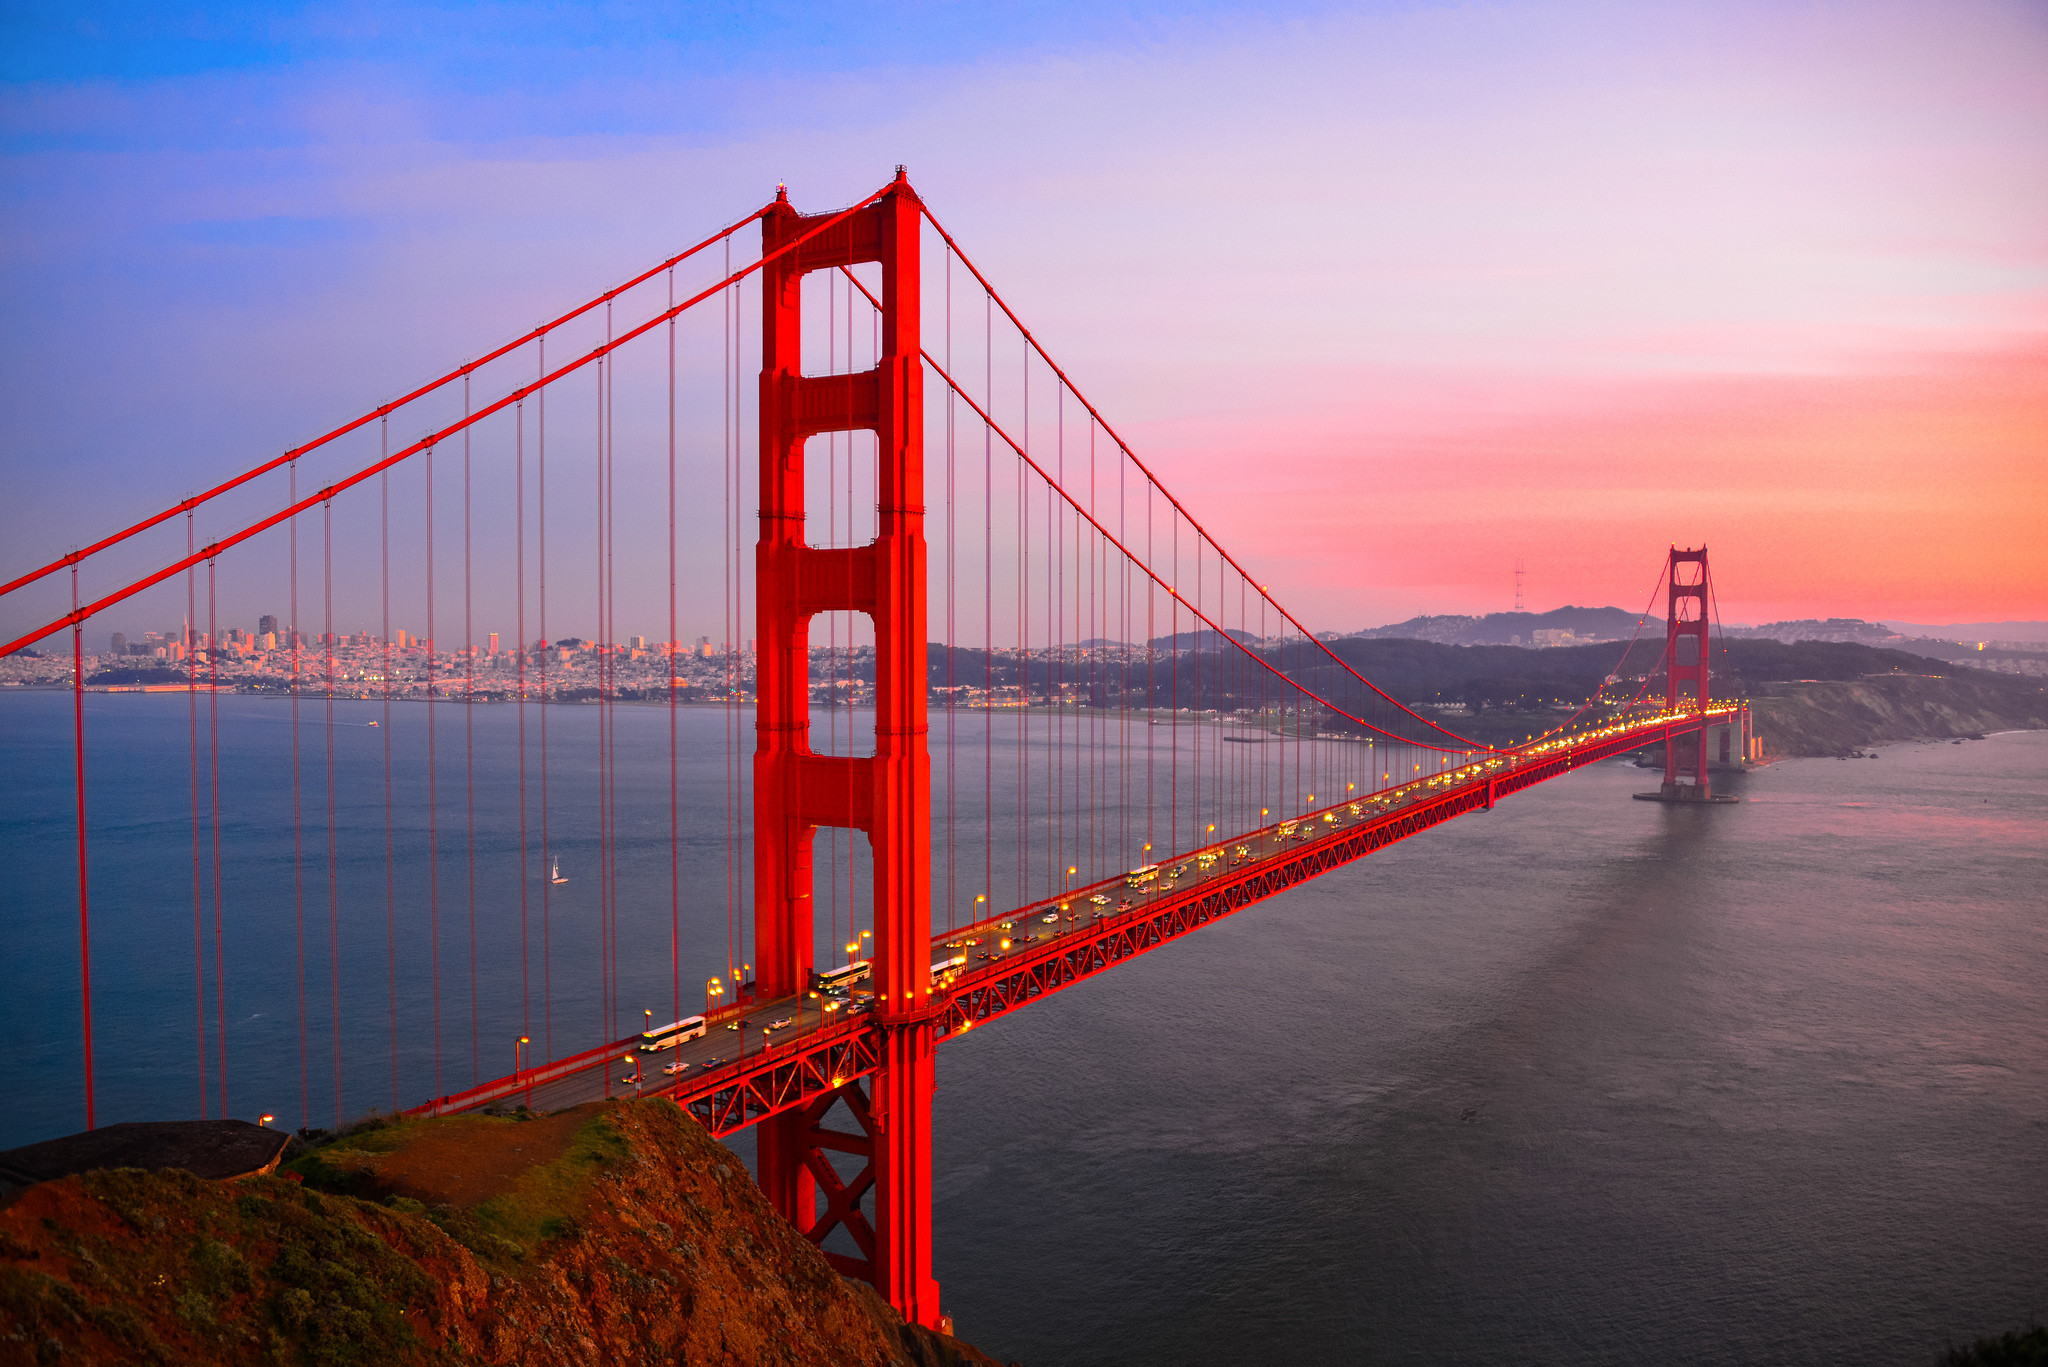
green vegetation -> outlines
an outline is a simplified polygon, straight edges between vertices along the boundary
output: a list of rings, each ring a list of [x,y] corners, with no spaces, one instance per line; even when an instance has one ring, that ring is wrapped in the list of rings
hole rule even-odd
[[[76,1232],[47,1217],[43,1225],[86,1272],[76,1287],[26,1267],[0,1276],[0,1312],[29,1326],[91,1325],[122,1348],[128,1360],[163,1361],[181,1357],[162,1341],[124,1290],[144,1287],[184,1330],[204,1343],[260,1338],[272,1360],[330,1367],[381,1363],[414,1350],[416,1337],[406,1313],[432,1305],[435,1290],[426,1273],[365,1227],[362,1210],[352,1202],[336,1202],[278,1177],[252,1178],[229,1187],[174,1170],[109,1169],[83,1175],[81,1187],[136,1232],[141,1240]],[[111,1302],[94,1303],[84,1292],[110,1293]]]
[[[1950,1348],[1941,1360],[1943,1367],[2048,1367],[2048,1328],[2037,1324],[2023,1331],[2012,1331],[1998,1337],[1981,1339],[1966,1347]]]
[[[577,1129],[565,1152],[555,1159],[524,1168],[508,1190],[465,1209],[441,1203],[431,1206],[411,1197],[391,1193],[379,1169],[383,1158],[402,1150],[431,1130],[459,1129],[475,1140],[483,1137],[475,1132],[519,1126],[534,1118],[522,1108],[514,1116],[472,1115],[439,1119],[406,1119],[383,1121],[352,1130],[291,1160],[286,1166],[314,1190],[383,1201],[390,1209],[428,1219],[486,1263],[503,1269],[525,1260],[529,1251],[549,1239],[573,1237],[580,1226],[591,1177],[627,1154],[627,1143],[604,1114],[593,1115]]]

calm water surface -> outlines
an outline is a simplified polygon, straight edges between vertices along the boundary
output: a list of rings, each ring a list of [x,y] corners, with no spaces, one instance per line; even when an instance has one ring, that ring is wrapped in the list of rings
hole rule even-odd
[[[936,1271],[961,1331],[989,1351],[1033,1364],[1460,1362],[1930,1363],[1947,1343],[2022,1325],[2048,1307],[2048,733],[2019,733],[1974,743],[1888,746],[1878,761],[1791,761],[1728,783],[1746,802],[1700,812],[1629,801],[1650,776],[1614,763],[1547,785],[1285,895],[941,1050],[936,1108]],[[191,860],[184,699],[94,698],[96,945],[102,1120],[195,1112]],[[69,860],[68,697],[0,696],[0,952],[6,956],[3,1146],[76,1128],[76,922]],[[225,699],[224,753],[231,1107],[300,1116],[292,850],[269,829],[289,797],[288,730],[274,701]],[[432,1050],[412,1039],[382,1071],[354,1062],[389,1050],[381,791],[347,766],[383,742],[367,704],[343,714],[340,825],[376,851],[338,873],[347,1112],[427,1092]],[[688,721],[686,959],[724,955],[721,718]],[[666,721],[655,766],[639,743],[623,777],[628,807],[658,788],[660,813],[622,831],[622,893],[659,908],[661,963],[627,962],[632,1000],[667,983]],[[524,1029],[512,922],[519,889],[484,876],[477,1049]],[[464,875],[442,867],[444,1086],[471,1075]],[[400,1008],[427,1012],[424,845],[402,815],[397,833]],[[309,885],[309,1111],[320,1124],[331,1112],[324,869]],[[586,879],[550,895],[558,981],[595,977]],[[510,708],[479,710],[478,785],[498,792],[510,773]],[[563,766],[559,841],[571,869],[591,846],[579,770]],[[578,1044],[598,1027],[590,997],[557,987],[555,1028]],[[480,797],[479,844],[516,845],[511,809]],[[592,712],[557,707],[552,724],[573,749]]]
[[[1789,761],[1730,783],[1745,804],[1695,811],[1629,801],[1647,776],[1614,763],[1553,783],[1359,863],[942,1052],[938,1101],[938,1264],[964,1331],[992,1351],[1034,1363],[1929,1363],[1947,1342],[2021,1326],[2048,1309],[2048,737],[2026,732],[1968,744],[1887,746],[1878,761]]]

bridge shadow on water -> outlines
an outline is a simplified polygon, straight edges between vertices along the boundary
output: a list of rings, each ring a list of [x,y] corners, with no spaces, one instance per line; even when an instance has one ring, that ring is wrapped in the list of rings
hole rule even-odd
[[[2042,1280],[2048,1200],[2038,1154],[2044,1009],[2029,985],[2040,941],[2005,930],[2043,860],[2000,820],[1967,812],[1985,786],[2039,815],[2048,808],[2048,737],[2003,738],[1990,776],[1926,798],[1967,752],[1900,746],[1887,769],[1796,762],[1729,782],[1747,803],[1707,810],[1630,802],[1644,773],[1610,762],[1345,868],[945,1053],[940,1070],[937,1227],[949,1307],[991,1351],[1058,1363],[1930,1360],[1943,1343],[2023,1323]],[[1998,864],[1956,902],[1943,897],[1963,859]],[[1839,805],[1868,783],[1884,798],[1860,810]],[[1944,834],[1914,859],[1899,854],[1930,830]]]

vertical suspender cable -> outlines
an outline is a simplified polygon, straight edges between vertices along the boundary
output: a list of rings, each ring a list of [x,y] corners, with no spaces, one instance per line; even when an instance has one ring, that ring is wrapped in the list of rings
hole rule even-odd
[[[434,501],[434,450],[431,446],[424,452],[425,502],[426,678],[428,875],[434,1088],[433,1095],[443,1097],[441,983],[439,952],[439,885],[437,701],[435,683],[435,658],[439,643],[435,628]]]
[[[735,339],[739,325],[739,286],[720,292],[725,310],[719,329],[719,359],[726,371],[719,378],[719,405],[726,412],[719,456],[725,465],[725,606],[728,640],[737,643],[739,622],[737,576],[739,565],[739,432],[733,428],[733,411],[739,380]],[[739,959],[739,704],[733,670],[727,667],[727,704],[725,708],[725,979],[733,983],[733,963]],[[733,274],[733,240],[725,241],[725,276]],[[760,687],[760,656],[756,656],[756,687]]]
[[[604,497],[604,400],[606,360],[599,360],[594,371],[596,408],[594,509],[596,518],[593,563],[596,570],[594,652],[598,678],[598,702],[596,719],[598,844],[596,878],[599,903],[598,940],[600,979],[599,1003],[600,1039],[610,1039],[611,1001],[609,930],[610,905],[608,900],[605,858],[608,847],[608,827],[605,730],[607,711],[604,700],[605,622],[604,547],[606,503]]]
[[[74,659],[73,702],[75,783],[81,983],[81,1036],[86,1130],[95,1129],[95,1090],[94,1086],[90,964],[91,946],[89,923],[88,860],[83,702],[83,682],[82,619],[78,618],[78,565],[75,557],[70,567],[71,604],[73,615]]]
[[[343,1122],[342,1059],[342,1032],[338,890],[338,855],[334,725],[334,650],[332,584],[332,497],[322,500],[323,530],[323,632],[325,757],[323,770],[326,794],[329,955],[335,1114],[336,1128]]]
[[[389,523],[388,472],[380,473],[380,546],[381,620],[382,732],[387,930],[387,982],[392,1108],[398,1110],[398,1046],[395,920],[395,831],[393,808],[391,718],[393,656],[390,620]],[[379,423],[385,432],[385,452],[388,456],[388,416]]]
[[[840,681],[837,634],[839,612],[826,613],[828,633],[826,676],[827,753],[836,753],[838,737],[837,685]],[[841,833],[838,827],[828,827],[825,883],[828,890],[828,962],[837,957],[838,936],[836,925],[838,883],[837,872]],[[827,514],[824,544],[832,545],[837,531],[837,472],[839,432],[827,432]],[[827,275],[826,374],[836,373],[838,336],[837,303],[833,277]],[[807,696],[810,676],[810,653],[807,640],[805,656]],[[849,904],[849,927],[851,931],[851,908]]]
[[[225,1037],[225,978],[224,971],[222,866],[220,824],[220,787],[218,741],[218,673],[219,639],[216,618],[216,559],[208,558],[208,613],[207,644],[209,667],[208,743],[209,747],[211,864],[214,928],[216,1027],[216,1048],[220,1116],[228,1116],[227,1051]]]
[[[201,1119],[208,1115],[207,1046],[203,936],[203,920],[197,710],[197,655],[192,623],[196,617],[196,566],[187,570],[188,601],[180,648],[186,662],[188,709],[188,758],[193,910],[197,1068]],[[187,510],[188,559],[196,550],[196,538],[193,511]]]
[[[548,676],[549,643],[547,638],[545,430],[545,387],[537,391],[537,606],[540,647],[539,678],[540,709],[539,746],[541,837],[541,862],[547,874],[542,884],[543,1035],[543,1055],[553,1059],[551,1028],[551,893],[556,865],[550,837],[548,724],[551,699]],[[545,377],[545,338],[538,341],[539,373]]]
[[[948,930],[953,929],[957,902],[955,849],[957,777],[956,752],[956,678],[955,674],[957,543],[956,454],[956,398],[949,386],[946,392],[946,578],[945,682],[946,868],[945,897]],[[945,256],[944,295],[945,317],[944,344],[948,374],[952,373],[952,254],[949,248]]]
[[[994,898],[993,845],[995,824],[993,810],[993,730],[995,725],[993,660],[995,648],[993,638],[993,429],[984,419],[984,580],[985,602],[984,645],[984,803],[985,861],[984,896]],[[993,357],[992,344],[992,298],[985,293],[985,389],[982,413],[992,414]]]
[[[530,645],[526,637],[525,555],[524,518],[525,497],[524,474],[524,400],[515,405],[515,665],[519,854],[519,894],[521,969],[521,1035],[531,1036],[531,1021],[529,909],[531,874],[528,843],[526,706],[527,702],[526,664]]]
[[[472,484],[470,430],[465,427],[463,453],[463,594],[465,679],[464,684],[464,744],[468,950],[472,1028],[472,1085],[481,1080],[476,920],[475,800],[473,722],[475,699],[475,673],[476,655],[473,631],[473,581],[471,547]],[[470,376],[464,376],[464,413],[470,411]]]
[[[290,520],[288,537],[290,562],[287,644],[290,653],[291,763],[293,846],[293,874],[297,1002],[302,1101],[301,1128],[310,1128],[310,1090],[306,1014],[303,855],[302,768],[300,725],[300,660],[301,640],[298,595],[299,560],[297,516]],[[296,507],[296,460],[289,466],[289,488],[291,504]]]
[[[673,991],[673,1019],[680,1018],[680,941],[679,788],[674,643],[677,629],[676,572],[676,348],[675,319],[668,322],[667,429],[668,599],[669,614],[665,650],[668,698],[671,897],[671,947]],[[669,307],[674,307],[674,269],[668,272]]]

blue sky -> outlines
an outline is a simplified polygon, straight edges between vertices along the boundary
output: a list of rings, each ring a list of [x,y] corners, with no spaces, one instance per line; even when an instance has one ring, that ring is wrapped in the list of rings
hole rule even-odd
[[[1726,545],[1732,616],[1851,614],[1933,620],[2044,616],[2041,451],[2048,330],[2048,10],[1992,0],[1785,4],[1516,0],[1246,9],[1240,6],[9,6],[0,22],[0,283],[14,327],[0,340],[8,562],[52,554],[378,402],[749,211],[782,179],[805,208],[849,202],[905,161],[922,192],[1176,488],[1325,627],[1498,606],[1521,556],[1538,605],[1627,598],[1667,540]],[[1306,448],[1318,459],[1246,492],[1242,470]],[[1859,551],[1874,526],[1908,521],[1915,535],[1876,562]]]

